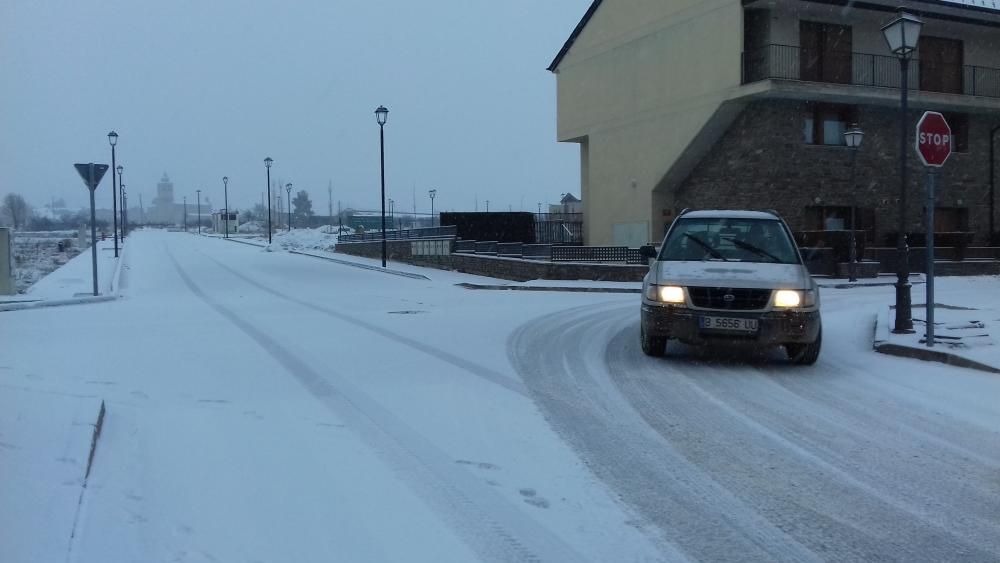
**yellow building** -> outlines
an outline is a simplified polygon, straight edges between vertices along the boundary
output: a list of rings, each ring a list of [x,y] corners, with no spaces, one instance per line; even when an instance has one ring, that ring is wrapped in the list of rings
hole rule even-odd
[[[681,208],[705,206],[775,208],[797,229],[806,229],[852,205],[863,205],[872,222],[892,211],[892,159],[898,155],[899,133],[891,114],[899,103],[899,64],[889,51],[880,29],[903,3],[924,21],[921,47],[910,75],[912,109],[950,112],[965,136],[965,155],[954,158],[945,171],[966,191],[947,202],[943,216],[971,231],[995,230],[993,205],[975,205],[987,198],[988,140],[1000,112],[1000,2],[930,0],[849,2],[834,0],[595,0],[548,69],[557,75],[558,141],[579,143],[586,244],[638,245],[658,240]],[[872,176],[862,202],[848,201],[854,184],[841,132],[856,120],[868,135],[858,154],[858,171]],[[881,236],[895,226],[885,219],[879,225],[859,225]],[[913,223],[920,223],[920,200],[907,207]],[[923,185],[915,168],[913,190]]]

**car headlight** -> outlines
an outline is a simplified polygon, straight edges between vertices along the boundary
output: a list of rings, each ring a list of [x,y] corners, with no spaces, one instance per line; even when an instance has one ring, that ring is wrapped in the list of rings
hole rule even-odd
[[[812,290],[778,290],[775,295],[774,301],[775,307],[784,308],[810,307],[815,305],[815,292]]]
[[[674,304],[685,304],[684,288],[680,286],[664,286],[652,284],[648,284],[645,291],[645,295],[647,299],[660,302]]]

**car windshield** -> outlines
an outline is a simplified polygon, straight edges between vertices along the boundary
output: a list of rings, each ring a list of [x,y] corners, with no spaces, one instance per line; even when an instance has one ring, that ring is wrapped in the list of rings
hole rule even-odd
[[[739,218],[681,218],[671,230],[658,259],[669,261],[706,261],[710,260],[791,264],[799,263],[799,257],[786,231],[778,220],[770,219]]]

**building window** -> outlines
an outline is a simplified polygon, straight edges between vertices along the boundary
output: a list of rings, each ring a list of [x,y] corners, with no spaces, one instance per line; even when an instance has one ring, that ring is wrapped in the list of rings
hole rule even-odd
[[[856,121],[856,106],[816,103],[811,103],[807,107],[804,119],[803,139],[806,144],[817,145],[842,146],[846,144],[844,134],[851,123]]]
[[[969,122],[967,114],[955,113],[944,114],[945,118],[952,130],[952,148],[954,152],[965,153],[969,151]]]

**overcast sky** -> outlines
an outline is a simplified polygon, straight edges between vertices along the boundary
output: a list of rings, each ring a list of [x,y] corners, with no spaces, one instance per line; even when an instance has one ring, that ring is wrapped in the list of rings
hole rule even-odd
[[[36,207],[61,196],[72,208],[87,203],[86,190],[71,164],[81,162],[111,163],[106,134],[114,128],[120,135],[117,151],[132,205],[141,193],[148,207],[163,171],[173,179],[178,202],[183,194],[191,202],[198,187],[221,207],[224,174],[230,178],[230,204],[235,208],[259,202],[266,185],[263,158],[273,157],[272,178],[308,190],[318,213],[326,212],[328,182],[333,181],[334,203],[373,209],[378,205],[378,128],[373,111],[381,103],[390,109],[386,132],[387,192],[407,210],[412,208],[414,186],[419,211],[428,211],[427,189],[437,188],[436,210],[472,210],[477,196],[482,211],[488,198],[492,209],[535,210],[537,202],[555,202],[566,190],[579,195],[578,146],[555,142],[555,77],[545,69],[588,7],[590,0],[352,0],[164,0],[156,2],[141,0],[10,0],[0,3],[0,167],[3,171],[0,193],[20,192]],[[110,178],[98,189],[98,206],[110,207]]]

